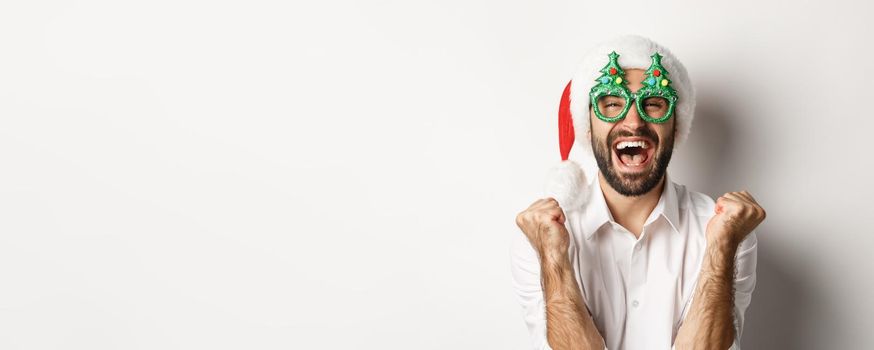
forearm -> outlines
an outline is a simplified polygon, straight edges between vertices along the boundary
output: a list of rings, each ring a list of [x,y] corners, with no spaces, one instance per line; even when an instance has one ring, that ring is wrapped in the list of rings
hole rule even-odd
[[[733,302],[734,259],[738,244],[730,242],[709,242],[703,261],[693,302],[685,320],[678,332],[675,342],[675,346],[677,350],[694,349],[728,349],[733,342],[735,331],[734,327]]]
[[[556,350],[569,349],[604,349],[604,341],[594,324],[592,318],[588,312],[579,288],[573,275],[573,270],[566,253],[561,252],[543,254],[541,265],[541,272],[546,308],[547,330],[547,339],[551,347]]]

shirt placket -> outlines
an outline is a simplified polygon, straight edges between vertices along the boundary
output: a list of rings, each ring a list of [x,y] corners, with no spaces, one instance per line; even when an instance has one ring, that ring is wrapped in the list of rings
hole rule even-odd
[[[646,244],[646,227],[641,231],[640,239],[632,239],[633,245],[630,250],[629,255],[629,261],[628,280],[626,298],[627,311],[626,328],[630,336],[626,338],[630,341],[626,345],[626,349],[645,349],[647,344],[643,343],[635,343],[645,341],[641,335],[646,331],[645,319],[646,269],[645,242]]]

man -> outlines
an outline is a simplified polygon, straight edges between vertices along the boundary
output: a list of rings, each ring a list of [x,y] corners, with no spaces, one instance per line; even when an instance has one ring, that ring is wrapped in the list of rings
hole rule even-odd
[[[684,67],[668,50],[645,38],[630,35],[604,43],[586,56],[580,69],[563,94],[560,110],[560,139],[563,162],[555,173],[550,196],[536,201],[515,217],[520,230],[511,248],[514,286],[523,307],[526,321],[536,349],[738,349],[745,312],[754,289],[757,243],[754,229],[765,217],[765,212],[747,191],[729,192],[716,200],[672,182],[667,169],[674,147],[688,135],[694,108],[694,92]],[[575,135],[596,160],[598,174],[589,184],[579,166],[566,159]]]

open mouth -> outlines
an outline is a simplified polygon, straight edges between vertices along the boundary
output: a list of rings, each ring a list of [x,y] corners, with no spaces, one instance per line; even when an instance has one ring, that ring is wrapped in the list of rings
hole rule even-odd
[[[627,171],[640,171],[649,165],[654,154],[655,148],[655,144],[650,140],[642,138],[623,138],[614,142],[612,147],[614,158],[614,164],[618,164],[621,169]]]

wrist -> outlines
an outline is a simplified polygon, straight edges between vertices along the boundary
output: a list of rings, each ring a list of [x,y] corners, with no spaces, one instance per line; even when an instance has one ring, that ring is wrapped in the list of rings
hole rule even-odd
[[[541,263],[545,265],[562,265],[569,264],[568,252],[567,248],[553,247],[543,249],[540,253]]]
[[[722,235],[718,236],[711,236],[707,237],[707,245],[715,248],[725,252],[730,251],[736,250],[739,245],[740,241],[736,239],[730,235]]]
[[[731,263],[734,261],[738,247],[737,241],[727,238],[725,239],[712,239],[707,241],[707,254],[710,259],[711,263],[716,264],[716,266],[723,266]]]

